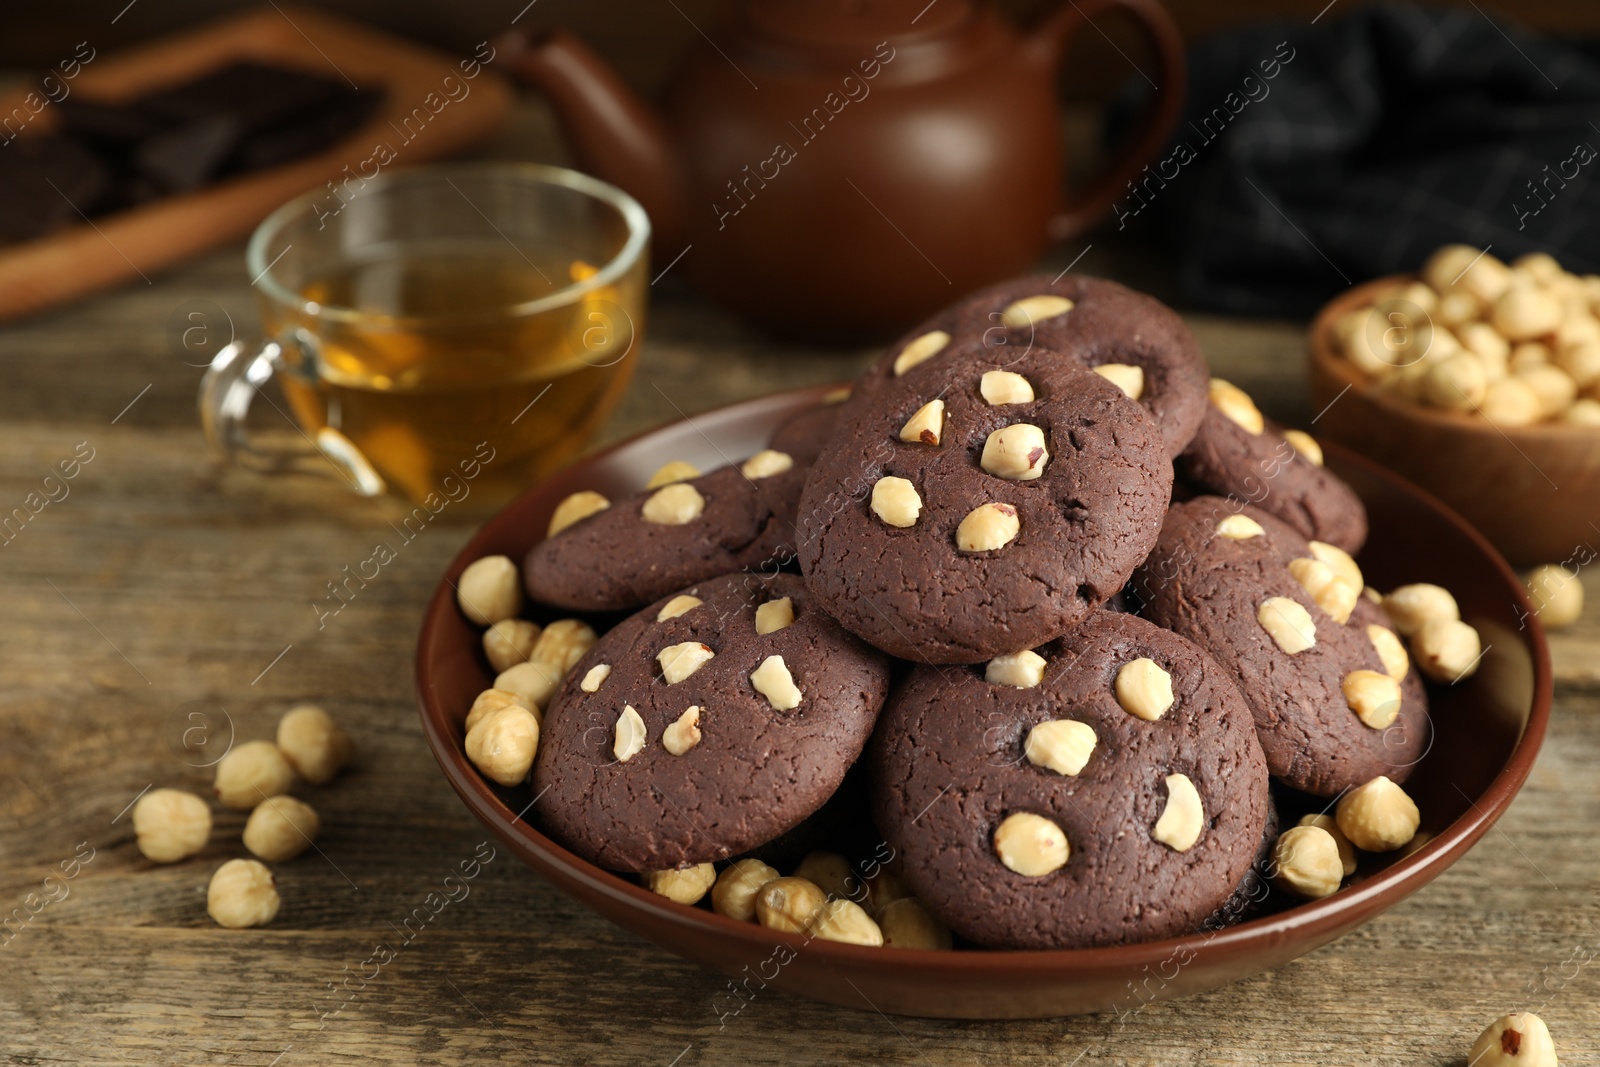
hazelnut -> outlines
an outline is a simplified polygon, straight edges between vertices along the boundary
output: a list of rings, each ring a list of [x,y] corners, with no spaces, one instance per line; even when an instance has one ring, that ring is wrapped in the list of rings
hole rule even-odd
[[[1437,322],[1445,327],[1454,328],[1463,326],[1478,318],[1483,310],[1483,306],[1476,296],[1463,290],[1442,294],[1433,313]]]
[[[1313,465],[1320,467],[1324,465],[1324,456],[1322,448],[1312,436],[1302,431],[1294,429],[1283,430],[1282,436],[1294,450],[1296,454]]]
[[[830,899],[818,910],[812,922],[811,931],[814,936],[823,940],[875,947],[884,945],[884,937],[877,923],[856,902],[846,899]]]
[[[1061,315],[1075,307],[1072,300],[1051,294],[1042,294],[1022,298],[1008,305],[1001,314],[1002,324],[1009,329],[1030,328],[1036,323]]]
[[[1562,309],[1558,300],[1546,292],[1530,287],[1513,287],[1503,291],[1494,301],[1490,322],[1505,337],[1513,341],[1533,339],[1553,332],[1561,323]]]
[[[1162,813],[1152,831],[1152,837],[1179,852],[1186,852],[1197,842],[1204,828],[1205,816],[1201,799],[1191,780],[1184,774],[1178,773],[1165,776],[1168,798]]]
[[[1175,701],[1170,673],[1151,659],[1143,657],[1125,663],[1119,670],[1114,683],[1115,695],[1120,706],[1130,714],[1146,721],[1157,721],[1169,710]]]
[[[1019,812],[1006,816],[993,833],[993,846],[1000,861],[1010,870],[1026,877],[1041,877],[1064,867],[1070,856],[1070,847],[1064,831],[1055,822],[1034,813]]]
[[[1275,870],[1274,881],[1288,891],[1306,899],[1321,899],[1338,892],[1344,873],[1336,842],[1326,830],[1316,826],[1302,825],[1289,829],[1279,836],[1274,846],[1273,863]]]
[[[233,748],[217,764],[214,782],[214,792],[222,806],[242,810],[251,809],[264,798],[287,792],[294,782],[294,773],[288,761],[272,741],[251,741]]]
[[[757,453],[745,461],[741,466],[741,473],[748,479],[752,481],[774,476],[794,468],[793,458],[787,453],[768,449]]]
[[[1090,759],[1097,742],[1095,731],[1089,724],[1073,720],[1059,719],[1040,722],[1031,728],[1025,742],[1025,754],[1030,763],[1065,776],[1077,776]]]
[[[841,854],[825,851],[812,851],[805,856],[793,872],[794,876],[809,881],[830,897],[852,899],[861,895],[863,885],[852,869],[850,864]]]
[[[1050,457],[1044,432],[1041,428],[1030,424],[1018,423],[997,429],[988,435],[981,457],[980,464],[983,470],[998,477],[1013,480],[1034,480],[1041,476]]]
[[[871,510],[885,524],[900,528],[906,528],[915,525],[922,507],[922,501],[913,483],[906,479],[894,476],[885,476],[877,480],[873,487],[870,503]]]
[[[1482,655],[1481,641],[1477,630],[1461,620],[1435,619],[1425,623],[1412,638],[1412,649],[1418,668],[1424,675],[1437,682],[1453,684],[1475,673]]]
[[[792,933],[806,932],[817,913],[826,902],[826,896],[821,889],[804,878],[794,877],[779,877],[765,883],[757,892],[755,909],[757,921],[764,927]]]
[[[642,876],[645,885],[653,892],[680,904],[694,905],[711,889],[717,878],[717,873],[713,864],[706,862],[684,868],[647,872]]]
[[[1382,605],[1397,632],[1406,637],[1413,637],[1424,623],[1433,619],[1459,619],[1459,609],[1452,595],[1442,587],[1426,583],[1415,583],[1397,588],[1384,597]]]
[[[662,735],[663,746],[671,755],[678,756],[684,755],[701,741],[702,735],[699,724],[702,709],[698,706],[689,706],[677,720],[667,726]]]
[[[560,619],[549,624],[540,635],[530,654],[530,661],[550,665],[559,678],[565,676],[598,640],[597,634],[589,624],[575,619]]]
[[[243,831],[243,842],[247,849],[261,859],[271,862],[282,862],[293,858],[311,846],[320,829],[320,819],[309,805],[291,796],[281,795],[263,800],[251,813]]]
[[[646,482],[645,489],[649,490],[699,477],[702,472],[695,466],[683,460],[672,460],[656,470]]]
[[[584,692],[590,693],[597,692],[611,673],[611,665],[602,663],[589,668],[580,682],[580,689]]]
[[[709,646],[697,641],[690,641],[671,645],[659,652],[656,658],[662,670],[663,678],[668,685],[676,684],[689,677],[716,655]]]
[[[1225,517],[1219,521],[1216,527],[1216,534],[1233,540],[1247,540],[1264,534],[1264,530],[1260,523],[1248,516],[1241,514],[1233,514]]]
[[[1227,381],[1213,377],[1209,382],[1208,391],[1210,403],[1231,421],[1252,435],[1259,435],[1264,431],[1265,425],[1263,416],[1247,393]]]
[[[1135,365],[1116,363],[1109,363],[1092,367],[1093,371],[1120,388],[1131,399],[1137,401],[1143,394],[1145,383],[1145,375],[1142,367]]]
[[[1384,672],[1396,681],[1403,681],[1409,670],[1409,657],[1403,644],[1399,638],[1391,629],[1375,624],[1368,624],[1365,629],[1368,637],[1384,667]]]
[[[992,370],[984,373],[980,380],[980,395],[990,406],[999,406],[1032,402],[1035,398],[1035,392],[1030,382],[1020,374],[1008,371]]]
[[[964,552],[976,552],[997,550],[1010,543],[1017,535],[1020,529],[1020,521],[1015,507],[1006,503],[990,502],[975,508],[964,517],[956,531],[957,547]]]
[[[211,812],[205,801],[192,793],[164,788],[150,791],[141,796],[132,808],[132,822],[139,850],[146,858],[158,863],[178,862],[202,851],[208,842],[212,824]]]
[[[1519,375],[1510,375],[1489,383],[1482,401],[1478,408],[1478,415],[1499,426],[1524,426],[1538,421],[1541,416],[1542,406],[1538,393]]]
[[[496,676],[493,688],[511,693],[528,709],[544,709],[562,680],[562,673],[552,664],[532,660],[525,663],[517,664]]]
[[[294,772],[313,785],[325,785],[353,758],[353,742],[324,709],[314,705],[302,705],[291,709],[281,717],[276,730],[276,745]]]
[[[469,733],[485,716],[509,707],[519,707],[529,711],[535,710],[523,698],[509,691],[491,688],[483,691],[476,697],[468,712],[463,724],[464,734]]]
[[[925,905],[916,897],[905,897],[891,901],[884,906],[878,918],[884,945],[892,948],[930,950],[948,950],[953,946],[950,930],[928,911]]]
[[[1375,729],[1384,729],[1393,723],[1401,708],[1401,690],[1398,680],[1386,673],[1363,669],[1348,672],[1341,681],[1341,690],[1349,707],[1366,726]]]
[[[1466,351],[1478,358],[1486,377],[1491,380],[1502,376],[1507,372],[1511,348],[1511,344],[1490,325],[1479,322],[1463,325],[1457,332],[1458,341]]]
[[[1397,293],[1397,299],[1409,302],[1425,313],[1431,312],[1437,306],[1438,294],[1433,287],[1421,281],[1408,284]]]
[[[486,714],[466,733],[464,749],[468,758],[484,776],[502,785],[514,786],[526,779],[536,754],[539,737],[539,725],[533,712],[518,705],[511,705]]]
[[[733,861],[718,877],[711,891],[713,912],[745,923],[756,921],[756,897],[764,886],[779,877],[779,872],[759,859],[745,858]]]
[[[1557,1067],[1557,1053],[1546,1025],[1538,1015],[1526,1012],[1516,1012],[1502,1016],[1482,1032],[1473,1045],[1467,1061],[1470,1067]]]
[[[681,616],[704,603],[698,598],[684,593],[671,598],[657,613],[656,621],[660,622]]]
[[[609,500],[597,492],[583,490],[569,495],[558,504],[552,513],[547,530],[547,538],[553,537],[582,520],[610,507]]]
[[[1559,629],[1570,625],[1581,616],[1583,604],[1583,587],[1578,575],[1557,564],[1549,564],[1537,568],[1530,572],[1525,583],[1539,618],[1547,629]]]
[[[641,515],[646,522],[662,525],[685,525],[700,517],[704,510],[705,500],[695,487],[686,483],[674,483],[656,490],[641,506]]]
[[[1422,269],[1422,277],[1429,286],[1441,293],[1449,291],[1468,268],[1474,265],[1480,255],[1480,250],[1464,243],[1442,246],[1430,255]]]
[[[773,655],[765,658],[755,671],[751,673],[750,680],[755,690],[765,697],[774,710],[787,711],[799,706],[802,701],[802,692],[796,685],[781,655]]]
[[[486,657],[496,673],[502,672],[517,664],[528,661],[541,631],[539,626],[529,621],[515,618],[498,621],[483,633],[483,645]]]
[[[1282,652],[1293,655],[1313,647],[1316,643],[1314,622],[1306,609],[1295,600],[1284,597],[1271,597],[1262,602],[1257,611],[1258,622]]]
[[[1562,421],[1567,424],[1592,428],[1600,425],[1600,400],[1589,398],[1582,398],[1575,401],[1562,415]]]
[[[1360,592],[1365,585],[1364,577],[1359,567],[1349,553],[1333,545],[1314,540],[1307,543],[1314,559],[1322,562],[1332,569],[1336,578]]]
[[[1513,260],[1511,265],[1513,270],[1525,273],[1532,278],[1542,283],[1549,283],[1564,275],[1564,272],[1555,258],[1547,253],[1535,252],[1522,255]]]
[[[233,859],[220,866],[214,873],[208,886],[207,901],[208,914],[220,925],[229,928],[244,928],[265,925],[273,919],[279,910],[280,900],[272,873],[259,861],[247,859]]]
[[[899,432],[899,439],[904,442],[937,445],[941,442],[945,410],[945,405],[943,399],[934,399],[920,407],[905,423]]]
[[[1323,610],[1336,622],[1343,624],[1347,622],[1360,595],[1361,585],[1351,585],[1340,579],[1331,566],[1318,559],[1298,558],[1289,562],[1290,572],[1317,604]]]
[[[522,589],[517,567],[507,556],[495,555],[478,559],[467,566],[460,576],[457,586],[457,599],[463,613],[476,624],[486,626],[517,615],[522,605]]]
[[[1577,387],[1572,378],[1557,365],[1539,365],[1518,373],[1517,377],[1533,390],[1539,401],[1541,417],[1549,417],[1565,410],[1577,397]]]
[[[988,662],[985,671],[985,679],[988,683],[1022,689],[1038,687],[1042,681],[1047,662],[1043,657],[1032,651],[1026,651],[998,656]]]
[[[1456,285],[1475,295],[1483,305],[1490,306],[1507,291],[1514,281],[1509,268],[1497,258],[1485,252],[1466,268]]]
[[[1385,776],[1379,776],[1358,787],[1347,792],[1339,799],[1336,809],[1337,826],[1354,846],[1369,852],[1389,852],[1404,846],[1415,834],[1420,823],[1420,814],[1414,802],[1399,786]]]
[[[1587,389],[1600,381],[1600,339],[1564,346],[1554,360],[1557,367],[1565,371],[1578,387]]]
[[[758,635],[766,635],[786,628],[796,620],[792,599],[788,596],[763,603],[757,607],[755,614],[755,628]]]
[[[883,910],[894,901],[912,896],[910,889],[900,877],[881,866],[874,874],[865,879],[866,900],[863,906],[875,917],[880,917]]]
[[[935,355],[946,347],[950,340],[950,335],[943,330],[935,330],[920,335],[907,343],[896,357],[893,364],[893,374],[899,376]]]
[[[1304,827],[1313,826],[1322,829],[1331,836],[1336,845],[1343,875],[1347,876],[1354,873],[1358,865],[1355,848],[1339,829],[1335,817],[1324,813],[1316,813],[1303,816],[1297,825]]]
[[[1460,352],[1431,364],[1423,381],[1424,398],[1433,405],[1447,410],[1472,411],[1485,399],[1489,379],[1478,357],[1469,352]]]
[[[647,739],[647,730],[642,718],[631,705],[626,705],[615,723],[613,751],[615,759],[619,762],[626,762],[643,750]]]

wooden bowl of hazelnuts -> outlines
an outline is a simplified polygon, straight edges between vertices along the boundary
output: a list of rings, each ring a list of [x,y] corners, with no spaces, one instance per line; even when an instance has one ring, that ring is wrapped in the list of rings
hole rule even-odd
[[[1353,288],[1323,307],[1311,330],[1311,383],[1318,433],[1363,453],[1437,495],[1479,529],[1516,566],[1563,560],[1600,538],[1600,276],[1570,275],[1548,254],[1525,255],[1509,265],[1471,246],[1451,245],[1434,252],[1419,274],[1384,277]]]

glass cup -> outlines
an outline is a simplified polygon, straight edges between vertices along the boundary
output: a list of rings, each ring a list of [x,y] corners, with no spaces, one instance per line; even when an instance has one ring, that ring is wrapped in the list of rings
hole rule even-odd
[[[572,459],[617,403],[637,364],[644,318],[650,225],[642,208],[622,190],[571,170],[532,164],[481,163],[408,169],[370,179],[352,178],[289,202],[261,223],[248,244],[247,266],[259,299],[265,340],[236,341],[218,351],[201,383],[201,423],[212,446],[229,461],[257,471],[336,470],[363,496],[395,489],[417,502],[473,496],[474,510],[501,503]],[[244,420],[256,392],[275,378],[305,443],[277,444],[247,433]]]

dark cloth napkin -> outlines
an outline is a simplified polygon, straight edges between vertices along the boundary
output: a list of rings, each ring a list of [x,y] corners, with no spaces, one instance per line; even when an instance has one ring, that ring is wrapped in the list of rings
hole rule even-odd
[[[1474,10],[1388,5],[1324,15],[1317,23],[1258,24],[1225,32],[1193,45],[1187,107],[1171,146],[1122,199],[1108,225],[1168,243],[1177,256],[1184,294],[1199,306],[1240,314],[1306,316],[1343,288],[1381,274],[1415,270],[1437,246],[1454,241],[1472,244],[1506,260],[1530,251],[1546,251],[1575,273],[1600,273],[1600,60],[1592,46],[1539,35]]]

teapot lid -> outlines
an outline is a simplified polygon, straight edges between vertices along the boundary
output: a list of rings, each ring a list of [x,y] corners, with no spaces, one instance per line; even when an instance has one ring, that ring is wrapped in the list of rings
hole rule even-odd
[[[972,0],[744,0],[740,5],[745,23],[768,38],[794,46],[836,48],[844,45],[871,48],[881,41],[940,36],[958,31],[974,15]]]

